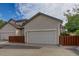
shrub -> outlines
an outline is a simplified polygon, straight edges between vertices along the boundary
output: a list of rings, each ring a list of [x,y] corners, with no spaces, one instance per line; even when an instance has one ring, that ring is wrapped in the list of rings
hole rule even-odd
[[[68,36],[70,35],[66,32],[63,32],[59,35],[64,35]]]
[[[76,29],[75,34],[79,36],[79,30],[77,30]]]

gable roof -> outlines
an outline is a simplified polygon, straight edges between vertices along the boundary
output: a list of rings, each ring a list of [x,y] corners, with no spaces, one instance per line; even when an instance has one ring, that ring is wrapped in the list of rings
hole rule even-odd
[[[31,21],[35,18],[40,15],[43,15],[53,19],[54,20],[58,21],[62,23],[62,20],[59,19],[48,15],[40,12],[36,14],[28,20],[27,20],[22,24],[23,26]]]
[[[27,20],[28,19],[22,19],[18,20],[14,20],[17,22],[23,22]]]
[[[9,23],[11,25],[17,29],[23,29],[23,26],[15,24]]]
[[[17,22],[15,20],[11,18],[7,23],[9,23],[11,21]]]
[[[10,19],[9,21],[4,24],[2,28],[7,24],[9,23],[11,25],[17,29],[23,29],[23,26],[28,23],[30,22],[35,18],[40,15],[43,15],[53,19],[54,20],[58,21],[62,23],[62,20],[59,19],[48,15],[40,12],[38,12],[38,13],[34,15],[34,16],[29,19],[25,19],[19,20]],[[10,21],[19,22],[23,22],[23,24],[21,25],[14,24],[10,23]]]

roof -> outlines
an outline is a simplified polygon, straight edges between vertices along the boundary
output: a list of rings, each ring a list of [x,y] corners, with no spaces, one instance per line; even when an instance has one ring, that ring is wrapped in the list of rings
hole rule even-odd
[[[23,26],[31,21],[36,17],[40,15],[43,15],[53,19],[54,20],[58,21],[62,23],[62,20],[59,19],[48,15],[40,12],[36,14],[28,20],[25,21],[25,23],[23,23]]]
[[[11,18],[7,23],[9,23],[11,21],[17,22],[15,20]]]
[[[4,26],[9,23],[10,24],[14,27],[18,29],[23,29],[23,26],[31,21],[36,17],[40,15],[43,15],[53,19],[54,20],[58,21],[62,23],[62,20],[59,19],[48,15],[40,12],[34,15],[34,16],[29,19],[25,19],[17,20],[11,19],[5,24],[4,25]],[[10,23],[10,21],[19,22],[23,22],[23,24],[21,25],[14,24]]]
[[[17,29],[23,29],[23,26],[15,24],[9,23],[11,25]]]
[[[14,20],[17,22],[23,22],[27,20],[28,19],[22,19],[18,20]]]
[[[12,21],[16,22],[16,20],[12,19],[11,19],[3,25],[4,26],[0,28],[2,28],[7,24],[9,24],[16,28],[17,29],[22,29],[24,28],[20,25],[14,24],[9,22]],[[18,20],[18,22],[19,22],[19,21]]]

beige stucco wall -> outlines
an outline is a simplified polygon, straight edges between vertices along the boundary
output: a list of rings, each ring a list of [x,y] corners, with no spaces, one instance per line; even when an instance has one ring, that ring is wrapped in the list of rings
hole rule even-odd
[[[16,30],[16,36],[24,36],[24,30],[22,29],[23,30],[17,29]]]
[[[0,32],[16,32],[16,28],[15,28],[11,25],[9,23],[7,24],[1,29],[0,28]]]
[[[60,31],[60,24],[62,24],[58,21],[52,19],[43,15],[40,15],[35,18],[33,19],[35,20],[33,20],[24,26],[24,30],[25,32],[29,30],[38,29],[59,29]]]
[[[26,37],[27,33],[26,35],[27,31],[32,30],[47,29],[55,29],[56,31],[56,33],[57,37],[55,38],[59,39],[60,31],[60,24],[62,23],[58,22],[60,21],[54,20],[53,19],[43,15],[40,15],[35,18],[33,19],[35,20],[33,20],[24,26],[24,33]],[[27,40],[27,37],[26,38]],[[59,41],[58,40],[58,42],[59,42]]]

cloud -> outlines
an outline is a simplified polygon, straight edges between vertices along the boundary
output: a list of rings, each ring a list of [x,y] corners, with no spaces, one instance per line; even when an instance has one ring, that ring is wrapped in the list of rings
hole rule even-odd
[[[68,9],[72,9],[73,8],[75,4],[71,3],[70,4],[66,3],[67,4],[61,3],[56,3],[58,4],[54,3],[24,3],[26,4],[22,3],[24,4],[19,3],[21,4],[16,4],[16,6],[19,6],[17,8],[19,12],[16,14],[20,13],[19,14],[23,15],[22,18],[30,18],[31,17],[38,12],[42,12],[54,17],[61,19],[65,22],[64,23],[66,22],[66,17],[62,15],[64,15],[64,11],[65,13]]]

